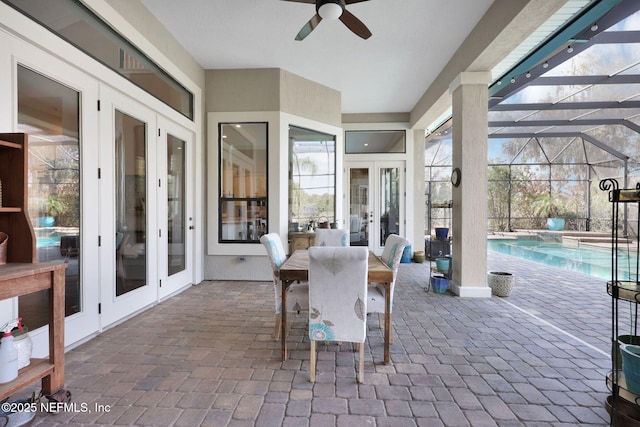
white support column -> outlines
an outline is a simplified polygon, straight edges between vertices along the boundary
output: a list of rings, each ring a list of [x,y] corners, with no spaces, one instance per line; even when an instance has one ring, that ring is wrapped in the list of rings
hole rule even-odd
[[[453,187],[452,232],[453,239],[452,258],[453,269],[452,276],[452,290],[461,297],[491,297],[491,290],[487,285],[487,211],[488,167],[487,163],[488,129],[488,86],[491,76],[491,72],[462,72],[450,86],[452,97],[453,121],[453,168],[459,168],[461,172],[459,187]]]

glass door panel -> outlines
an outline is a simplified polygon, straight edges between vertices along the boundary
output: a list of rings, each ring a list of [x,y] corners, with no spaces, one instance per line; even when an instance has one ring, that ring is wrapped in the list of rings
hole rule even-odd
[[[146,152],[147,124],[120,111],[115,110],[115,158],[116,248],[115,252],[116,264],[116,280],[115,295],[120,296],[146,285],[147,259],[145,246],[147,238],[146,219],[146,188],[147,184],[146,175]]]
[[[100,253],[100,270],[101,322],[103,326],[108,326],[144,308],[158,300],[158,272],[159,267],[158,245],[159,235],[158,211],[166,206],[166,199],[159,201],[157,193],[158,172],[165,169],[158,165],[157,142],[157,118],[154,112],[140,103],[105,85],[101,85],[101,110],[99,116],[100,140]],[[166,256],[160,264],[166,268]]]
[[[185,270],[186,266],[186,249],[185,240],[186,222],[186,191],[185,157],[186,149],[186,142],[169,134],[167,137],[167,210],[168,208],[167,225],[168,255],[167,263],[169,276]]]
[[[18,130],[28,134],[29,216],[36,235],[37,262],[56,262],[68,264],[65,274],[65,317],[82,311],[81,300],[80,267],[81,258],[80,235],[80,92],[20,65],[17,68],[18,96]],[[47,324],[48,314],[48,290],[19,297],[19,314],[23,319],[24,324],[33,330]]]
[[[370,172],[369,168],[349,168],[349,187],[350,191],[349,200],[349,233],[351,246],[369,246],[369,222],[372,221],[372,215],[369,198],[370,186]]]
[[[398,167],[381,167],[378,171],[380,185],[379,188],[379,212],[381,213],[380,220],[380,241],[379,243],[382,248],[385,244],[386,238],[391,234],[400,234],[400,189],[399,174],[400,172]]]

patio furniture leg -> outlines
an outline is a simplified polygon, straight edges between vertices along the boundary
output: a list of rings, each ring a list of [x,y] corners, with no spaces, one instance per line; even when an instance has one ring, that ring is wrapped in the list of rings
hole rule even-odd
[[[391,306],[390,293],[385,291],[385,314],[384,337],[384,363],[389,365],[390,357],[390,352],[391,318]]]
[[[359,361],[358,378],[358,382],[363,384],[364,380],[364,344],[362,343],[357,343],[357,347],[359,347]]]
[[[281,312],[281,335],[280,337],[281,341],[282,357],[282,361],[286,361],[287,359],[286,331],[287,313],[286,307],[287,289],[290,282],[286,284],[284,280],[282,283],[282,293],[281,298],[283,310]]]
[[[278,341],[280,338],[281,318],[281,314],[279,313],[275,315],[275,320],[274,337],[274,341]]]
[[[310,382],[313,383],[315,382],[316,359],[316,341],[312,340],[310,343]]]
[[[382,313],[378,313],[378,316],[379,326],[382,330],[383,326],[384,318]],[[393,338],[392,329],[390,329],[389,334],[389,340],[390,344],[393,344]]]

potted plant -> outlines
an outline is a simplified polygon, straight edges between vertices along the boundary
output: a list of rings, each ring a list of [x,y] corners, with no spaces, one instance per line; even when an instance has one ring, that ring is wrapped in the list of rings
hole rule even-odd
[[[67,207],[65,203],[59,196],[55,195],[49,195],[45,201],[44,207],[42,213],[38,220],[40,227],[50,227],[54,225],[56,216],[62,214],[66,212]]]
[[[551,193],[544,193],[537,196],[532,205],[535,215],[539,217],[547,217],[547,229],[554,231],[559,231],[563,229],[565,224],[564,218],[557,217],[560,206],[560,202],[558,198],[553,196]]]

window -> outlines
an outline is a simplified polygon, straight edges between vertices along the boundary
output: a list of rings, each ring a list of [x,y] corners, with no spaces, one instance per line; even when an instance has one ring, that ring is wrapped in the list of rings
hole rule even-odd
[[[220,161],[219,170],[219,204],[219,243],[254,243],[259,242],[260,237],[267,232],[267,167],[268,123],[219,123],[219,157]]]
[[[2,0],[91,56],[193,121],[193,95],[171,76],[152,61],[136,47],[103,21],[77,0],[61,0],[49,2],[45,8],[40,0]]]
[[[290,125],[289,135],[289,231],[302,231],[309,226],[328,228],[335,225],[335,136]]]
[[[379,130],[375,131],[349,131],[345,132],[345,154],[351,154],[382,153],[405,153],[406,149],[406,136],[404,130]]]

